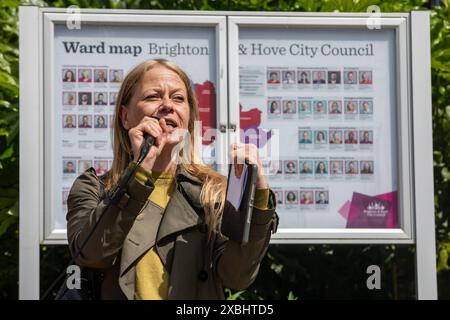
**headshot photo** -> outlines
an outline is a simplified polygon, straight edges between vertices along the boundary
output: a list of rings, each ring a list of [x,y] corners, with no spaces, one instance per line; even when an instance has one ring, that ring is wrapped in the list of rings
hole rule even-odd
[[[327,161],[315,161],[315,174],[324,175],[324,174],[328,174]]]
[[[285,203],[288,204],[295,205],[293,204],[298,204],[297,200],[298,198],[298,191],[285,191]]]
[[[268,113],[271,114],[280,114],[281,112],[280,101],[278,100],[268,100]]]
[[[372,71],[359,71],[359,84],[370,85],[371,85],[373,81],[372,80]]]
[[[325,76],[325,71],[313,71],[313,84],[324,84],[326,83]]]
[[[90,115],[79,115],[78,118],[78,128],[92,128],[92,116]]]
[[[343,174],[343,162],[339,160],[334,160],[330,161],[330,173],[333,175],[339,175]]]
[[[297,72],[298,76],[298,84],[310,84],[311,82],[311,71],[306,71],[306,70],[304,71],[299,71]]]
[[[63,160],[63,173],[66,174],[73,174],[77,173],[76,170],[76,161],[74,160]]]
[[[360,133],[359,143],[362,144],[373,144],[373,131],[369,130],[361,130]]]
[[[328,84],[340,84],[341,82],[341,72],[339,71],[328,71]]]
[[[372,174],[374,173],[373,168],[373,161],[360,161],[360,164],[361,174]]]
[[[64,82],[76,82],[76,73],[75,69],[71,69],[67,68],[68,69],[63,69],[63,75],[62,73],[63,81]]]
[[[298,103],[298,109],[300,114],[310,114],[312,110],[311,109],[311,101],[307,100],[299,100]]]
[[[91,83],[92,81],[92,70],[90,69],[79,69],[78,74],[78,82],[81,83]]]
[[[357,104],[358,102],[354,100],[345,100],[345,113],[348,114],[356,114],[358,113],[358,109]]]
[[[350,160],[345,162],[346,174],[348,174],[353,175],[358,174],[359,170],[358,165],[358,161],[354,160]]]
[[[313,191],[301,191],[300,194],[300,204],[305,205],[309,205],[314,204],[313,195]]]
[[[308,160],[304,160],[306,161],[300,161],[300,174],[311,174],[313,173],[312,168],[313,166],[312,161]]]
[[[315,191],[315,194],[316,204],[327,204],[329,203],[328,196],[328,191]]]
[[[334,145],[338,144],[342,144],[343,142],[342,135],[342,131],[340,130],[331,130],[330,133],[330,144],[334,144]]]
[[[94,82],[99,83],[104,83],[108,82],[107,75],[107,69],[94,69]]]
[[[121,83],[123,80],[123,70],[121,69],[111,69],[110,72],[109,76],[110,78],[110,82],[115,83]]]
[[[268,169],[269,169],[269,173],[272,175],[282,174],[282,167],[283,169],[282,161],[280,160],[269,160]]]
[[[76,92],[63,92],[63,105],[76,105]]]
[[[99,92],[95,92],[94,95],[94,104],[97,105],[107,105],[107,93]]]
[[[110,92],[109,97],[109,103],[110,105],[114,105],[116,104],[117,94],[119,93],[115,92]]]
[[[275,198],[276,202],[278,205],[282,205],[283,203],[283,192],[281,191],[274,191]]]
[[[314,130],[315,144],[327,144],[327,132],[323,130],[316,130],[315,132]]]
[[[78,160],[78,164],[79,172],[80,174],[84,172],[90,168],[92,167],[92,161],[90,160]]]
[[[107,173],[108,171],[108,161],[106,160],[95,160],[94,163],[94,168],[96,172],[97,175],[102,175]]]
[[[322,100],[318,100],[320,101],[315,101],[313,102],[314,108],[314,113],[317,114],[325,114],[327,113],[326,106],[326,101]]]
[[[284,100],[283,103],[283,113],[286,114],[295,114],[296,112],[296,101],[294,100]]]
[[[328,101],[329,110],[329,114],[342,114],[342,110],[341,101],[335,100],[332,100]]]
[[[373,114],[373,101],[369,100],[361,100],[360,103],[360,114],[365,115],[369,115]]]
[[[107,128],[107,122],[106,124],[105,116],[101,115],[95,115],[94,118],[94,127],[97,128]]]
[[[345,144],[358,144],[357,135],[357,134],[356,130],[345,130],[344,134],[345,136]]]
[[[295,73],[295,71],[282,71],[283,80],[283,84],[296,84]]]
[[[79,103],[78,103],[80,106],[85,105],[92,105],[92,92],[79,92],[78,95],[78,99]]]
[[[287,174],[296,174],[297,172],[297,161],[291,160],[285,160],[284,163],[284,173]]]
[[[357,84],[357,75],[356,71],[344,71],[344,84],[349,84],[349,85],[353,84]]]
[[[299,143],[302,144],[312,144],[312,137],[311,139],[312,131],[310,130],[299,130]]]
[[[272,70],[267,72],[267,83],[270,84],[279,84],[281,83],[280,78],[280,71],[274,71]]]
[[[63,128],[76,128],[76,115],[63,115]]]

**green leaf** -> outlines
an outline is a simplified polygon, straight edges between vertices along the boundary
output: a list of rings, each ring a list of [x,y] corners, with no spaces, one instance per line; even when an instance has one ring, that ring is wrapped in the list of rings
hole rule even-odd
[[[14,150],[14,146],[12,145],[10,145],[0,156],[0,160],[4,160],[11,157],[13,154]]]
[[[225,291],[227,294],[226,300],[236,300],[246,291],[244,290],[245,291],[240,291],[233,293],[232,292],[230,289],[226,288]]]
[[[447,263],[448,262],[449,254],[446,248],[441,248],[439,251],[438,261],[437,266],[437,271],[438,273],[444,270],[449,270],[449,267]]]

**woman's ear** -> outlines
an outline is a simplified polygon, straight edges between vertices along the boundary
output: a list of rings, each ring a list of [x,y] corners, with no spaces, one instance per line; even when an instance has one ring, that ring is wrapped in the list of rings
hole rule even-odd
[[[128,109],[126,106],[122,105],[121,105],[119,110],[119,114],[120,120],[124,129],[129,130],[130,128],[128,117]]]

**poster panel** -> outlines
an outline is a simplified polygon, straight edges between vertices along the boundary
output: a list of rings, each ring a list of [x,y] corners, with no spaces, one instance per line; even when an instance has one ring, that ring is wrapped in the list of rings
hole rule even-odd
[[[238,51],[239,81],[239,110],[240,126],[243,132],[251,128],[259,127],[260,149],[272,138],[280,141],[279,155],[264,162],[269,184],[275,192],[281,230],[310,229],[396,229],[401,227],[399,219],[398,125],[397,58],[397,41],[395,28],[388,28],[374,31],[366,28],[299,28],[241,25],[239,29]]]
[[[46,116],[50,125],[46,132],[46,139],[51,142],[47,145],[46,160],[52,169],[51,180],[47,182],[49,193],[47,199],[51,214],[45,221],[45,233],[48,238],[65,238],[67,199],[70,189],[76,177],[89,168],[94,167],[98,175],[104,174],[111,168],[113,156],[112,149],[113,129],[117,95],[124,78],[133,67],[147,59],[162,58],[168,59],[177,64],[186,71],[191,81],[199,103],[199,113],[202,124],[201,131],[217,127],[218,119],[218,59],[216,26],[212,25],[199,26],[167,25],[111,25],[86,24],[79,30],[68,29],[65,24],[55,24],[53,40],[53,57],[50,80],[53,94],[49,97],[51,103],[46,106],[48,112]],[[215,140],[210,137],[204,139],[200,150],[204,162],[212,166],[216,166]]]

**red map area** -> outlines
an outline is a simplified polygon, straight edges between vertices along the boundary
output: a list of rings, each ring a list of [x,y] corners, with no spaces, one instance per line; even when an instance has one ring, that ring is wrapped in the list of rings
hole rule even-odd
[[[195,84],[194,87],[195,94],[196,94],[199,106],[199,116],[202,123],[202,131],[201,133],[203,137],[205,132],[209,128],[216,129],[216,93],[214,85],[211,81],[206,81],[202,84]],[[211,139],[204,139],[203,144],[207,145],[211,143]]]
[[[199,116],[202,123],[202,136],[204,136],[205,131],[211,128],[216,129],[216,119],[217,114],[216,109],[216,93],[214,85],[209,79],[202,84],[194,83],[194,90],[198,100],[199,108]],[[261,110],[257,106],[247,111],[243,111],[243,106],[240,104],[240,126],[244,133],[241,137],[241,142],[249,142],[249,137],[245,135],[250,132],[257,135],[257,143],[258,147],[262,147],[270,138],[272,134],[271,130],[267,131],[260,129],[259,127],[261,123]],[[204,145],[208,145],[212,142],[210,138],[202,140]]]

